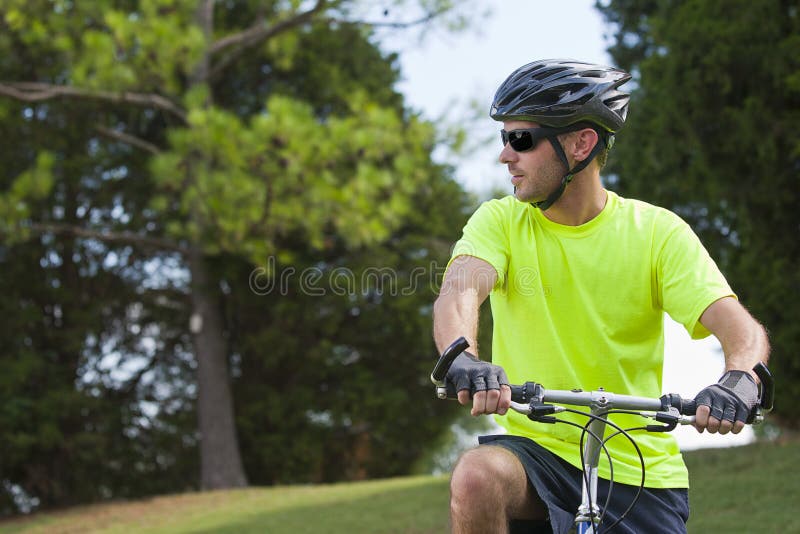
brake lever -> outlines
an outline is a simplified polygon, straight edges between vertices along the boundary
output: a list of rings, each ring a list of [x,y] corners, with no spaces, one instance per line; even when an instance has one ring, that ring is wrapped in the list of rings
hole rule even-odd
[[[760,383],[759,388],[759,402],[750,413],[747,420],[747,424],[759,424],[763,422],[765,415],[773,409],[774,399],[774,378],[766,365],[762,362],[758,362],[754,367],[753,370],[759,379]]]
[[[439,399],[444,399],[448,398],[445,380],[446,375],[455,358],[465,351],[470,346],[468,341],[463,337],[459,337],[449,346],[445,350],[439,358],[431,374],[431,380],[436,387],[436,394]]]

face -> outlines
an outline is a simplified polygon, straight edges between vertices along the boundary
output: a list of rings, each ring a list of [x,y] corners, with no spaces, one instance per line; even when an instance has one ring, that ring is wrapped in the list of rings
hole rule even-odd
[[[513,149],[511,142],[507,143],[502,150],[499,157],[500,163],[507,164],[516,198],[521,201],[528,202],[537,202],[545,200],[560,184],[564,171],[563,166],[558,158],[549,141],[544,138],[540,138],[534,148],[519,153]],[[536,123],[525,121],[506,121],[503,128],[507,133],[515,130],[535,128],[539,127]]]

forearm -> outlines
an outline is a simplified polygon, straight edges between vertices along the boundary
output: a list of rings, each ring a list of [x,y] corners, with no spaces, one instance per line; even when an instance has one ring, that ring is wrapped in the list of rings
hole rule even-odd
[[[440,353],[459,337],[465,337],[470,345],[469,351],[474,355],[478,355],[477,339],[479,308],[489,294],[497,279],[495,268],[483,260],[470,256],[459,256],[452,261],[447,271],[438,297],[434,305],[434,338],[437,348]]]
[[[768,362],[770,348],[765,328],[754,320],[743,322],[736,328],[719,336],[725,358],[725,370],[745,370],[749,371],[759,362]]]
[[[731,297],[726,297],[715,302],[705,311],[701,318],[701,323],[713,333],[719,340],[725,356],[725,369],[750,371],[759,361],[768,362],[770,348],[767,333],[763,326],[756,321],[739,302]]]
[[[461,256],[453,260],[448,268],[439,296],[434,304],[434,336],[437,349],[441,353],[455,340],[463,336],[469,343],[469,352],[478,357],[477,339],[479,310],[497,281],[497,273],[491,265],[477,257]],[[502,415],[506,413],[510,405],[511,393],[505,371],[498,366],[474,360],[463,354],[456,358],[447,374],[458,390],[458,400],[463,405],[472,404],[471,415],[496,413]]]
[[[434,305],[434,313],[433,330],[435,343],[438,351],[442,353],[453,341],[462,336],[466,338],[470,345],[469,352],[478,355],[477,338],[479,310],[480,304],[477,291],[470,290],[462,292],[448,291],[444,287]]]

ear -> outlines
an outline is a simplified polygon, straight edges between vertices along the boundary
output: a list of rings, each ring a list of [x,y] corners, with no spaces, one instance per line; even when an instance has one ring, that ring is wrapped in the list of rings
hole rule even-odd
[[[591,128],[585,128],[574,133],[569,147],[571,151],[570,155],[578,162],[582,161],[588,157],[592,150],[599,141],[599,137],[596,131]]]

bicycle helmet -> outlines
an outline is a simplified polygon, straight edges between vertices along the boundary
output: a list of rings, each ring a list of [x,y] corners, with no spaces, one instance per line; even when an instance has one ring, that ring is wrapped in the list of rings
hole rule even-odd
[[[540,60],[520,67],[507,78],[496,92],[490,114],[492,118],[499,121],[514,120],[527,120],[546,126],[557,128],[569,126],[579,122],[589,122],[600,126],[606,131],[614,133],[624,124],[628,108],[629,94],[619,91],[619,87],[631,78],[630,74],[619,69],[572,60]]]
[[[497,121],[521,120],[534,122],[542,126],[552,128],[554,132],[547,138],[567,170],[559,187],[544,200],[532,204],[544,211],[558,200],[573,176],[585,168],[601,151],[612,146],[615,132],[624,124],[628,110],[629,94],[617,89],[632,77],[625,71],[611,67],[570,60],[537,60],[519,68],[502,83],[495,95],[490,111],[490,116]],[[599,140],[588,156],[571,168],[557,135],[591,127],[597,131]]]

